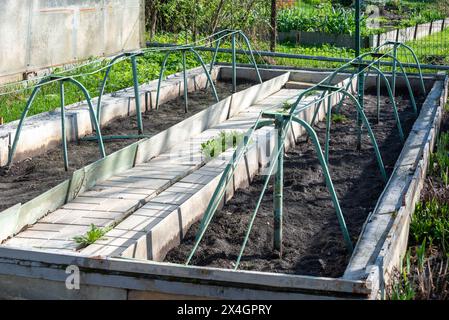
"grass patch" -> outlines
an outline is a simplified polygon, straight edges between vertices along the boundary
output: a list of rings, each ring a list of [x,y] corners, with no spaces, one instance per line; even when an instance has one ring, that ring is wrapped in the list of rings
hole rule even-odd
[[[415,296],[415,290],[413,286],[412,282],[410,278],[411,264],[411,258],[410,251],[408,251],[404,259],[407,265],[403,266],[403,261],[401,261],[400,272],[396,277],[396,278],[391,289],[390,298],[392,300],[412,300]]]
[[[33,89],[26,89],[16,86],[8,86],[0,90],[0,117],[3,117],[5,123],[19,119],[21,114]],[[81,66],[74,70],[70,71],[65,71],[62,69],[55,69],[54,73],[59,75],[68,76],[72,76],[80,74],[86,74],[75,78],[85,86],[92,98],[98,96],[100,86],[103,79],[105,70],[97,71],[107,65],[109,60],[105,59],[97,61],[92,58],[92,63],[87,65]],[[118,63],[113,66],[105,88],[105,93],[109,93],[133,86],[133,80],[130,59],[126,59]],[[51,83],[43,86],[41,90],[36,97],[28,114],[29,116],[53,110],[59,107],[59,87],[58,83]],[[160,67],[164,58],[165,53],[146,52],[142,57],[137,58],[138,79],[140,84],[142,84],[158,78]],[[84,101],[85,97],[79,89],[71,83],[65,84],[65,104],[67,105],[79,102]],[[172,54],[167,61],[167,68],[166,75],[172,74],[182,70],[182,60],[181,55]],[[187,68],[192,68],[200,65],[191,55],[187,55]],[[14,90],[21,90],[18,92],[2,95],[2,92],[9,92]]]
[[[223,152],[230,148],[236,148],[239,143],[243,140],[244,134],[239,132],[235,131],[228,132],[222,131],[218,136],[203,143],[201,143],[201,150],[203,154],[206,158],[208,160],[215,158]]]
[[[293,106],[293,104],[287,101],[283,102],[282,106],[278,111],[278,112],[285,113],[289,112]]]
[[[449,242],[449,204],[445,203],[439,203],[437,200],[433,199],[427,202],[419,202],[416,206],[410,225],[410,236],[413,244],[426,242],[431,245],[435,245],[442,250],[443,253],[447,255],[447,251]]]
[[[446,188],[449,186],[449,133],[442,133],[437,143],[437,147],[436,152],[432,153],[429,160],[429,166],[428,170],[430,175],[440,178],[444,184]]]
[[[113,228],[111,227],[102,228],[98,227],[93,224],[90,225],[90,230],[87,231],[85,235],[80,236],[76,236],[72,239],[82,247],[86,247],[94,243],[98,240],[104,239],[104,235]]]

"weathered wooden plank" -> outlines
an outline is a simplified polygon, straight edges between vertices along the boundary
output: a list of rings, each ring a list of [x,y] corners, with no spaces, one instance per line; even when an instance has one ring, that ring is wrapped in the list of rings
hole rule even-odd
[[[108,198],[116,199],[139,200],[147,196],[149,191],[146,189],[135,189],[137,188],[132,189],[124,187],[108,187],[96,186],[90,190],[83,193],[82,196],[85,197]]]
[[[148,196],[156,192],[157,190],[167,188],[171,183],[171,181],[167,179],[157,179],[153,178],[151,179],[132,177],[119,177],[117,176],[102,182],[98,184],[98,186],[105,187],[109,186],[111,187],[115,187],[131,189],[137,189],[141,190],[143,189],[147,190],[147,196]]]
[[[173,292],[166,284],[163,279],[169,277],[171,282],[190,283],[198,283],[199,279],[206,286],[213,285],[225,288],[240,287],[257,290],[268,290],[274,295],[278,292],[292,292],[299,291],[306,294],[309,289],[317,295],[332,296],[340,294],[348,294],[354,298],[368,295],[371,291],[369,284],[364,281],[281,274],[239,270],[235,271],[223,269],[178,265],[140,260],[115,258],[99,259],[98,257],[90,258],[72,254],[53,254],[42,252],[31,252],[24,250],[4,248],[0,247],[0,274],[13,274],[32,278],[39,277],[43,279],[62,280],[67,276],[61,266],[76,265],[88,268],[88,272],[82,274],[82,278],[85,284],[92,284],[138,290],[145,290],[169,293]],[[114,271],[114,275],[104,275],[104,271]],[[45,265],[48,270],[39,268],[39,263]],[[50,271],[61,271],[59,276]],[[35,268],[27,268],[32,263]],[[8,268],[8,264],[14,267]],[[16,262],[20,261],[20,265]]]
[[[0,299],[25,299],[40,300],[44,299],[59,300],[67,299],[70,300],[124,300],[128,298],[127,290],[101,286],[95,286],[84,284],[80,287],[80,290],[67,290],[65,281],[45,280],[41,278],[34,278],[12,275],[0,275],[0,285],[2,289],[0,292]]]

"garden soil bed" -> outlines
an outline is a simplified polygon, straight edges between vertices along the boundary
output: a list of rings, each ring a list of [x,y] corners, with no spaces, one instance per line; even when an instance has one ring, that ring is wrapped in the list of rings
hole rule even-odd
[[[284,211],[283,234],[283,255],[281,260],[273,251],[273,193],[271,181],[257,216],[239,269],[317,276],[338,277],[342,275],[351,256],[346,249],[333,206],[312,144],[302,137],[295,147],[286,154],[284,169]],[[348,118],[342,123],[333,123],[330,147],[330,171],[353,243],[357,241],[363,224],[369,214],[373,209],[385,185],[381,177],[374,154],[374,150],[367,135],[363,136],[363,146],[361,151],[356,150],[356,130],[354,109],[348,101],[341,112]],[[220,210],[216,213],[191,263],[192,265],[233,268],[247,228],[249,219],[261,190],[265,177],[258,175],[248,188],[237,191],[233,198]],[[381,120],[379,124],[375,123],[376,96],[368,93],[365,98],[365,110],[376,136],[387,172],[391,173],[402,147],[394,119],[391,105],[385,103],[389,100],[383,96]],[[165,262],[184,263],[191,251],[199,223],[195,223],[186,234],[182,243],[167,254]],[[397,101],[404,132],[408,135],[415,119],[407,96],[398,96]],[[317,133],[323,143],[325,127],[323,122],[317,125]]]
[[[44,154],[16,163],[8,170],[0,167],[0,212],[18,203],[25,203],[69,178],[74,171],[99,159],[98,146],[96,142],[81,141],[68,143],[69,172],[64,170],[62,149],[58,148],[49,151]],[[210,89],[200,90],[189,93],[189,113],[184,113],[184,99],[180,97],[161,105],[158,110],[151,110],[143,114],[144,133],[151,136],[160,132],[205,109],[216,102]],[[103,135],[124,135],[137,133],[137,125],[136,116],[115,120],[101,130]],[[110,154],[136,141],[131,139],[125,140],[114,140],[104,141],[106,153]],[[231,82],[224,82],[218,81],[216,85],[218,96],[222,99],[230,95],[232,86]],[[251,86],[249,82],[238,83],[237,91],[241,91]]]

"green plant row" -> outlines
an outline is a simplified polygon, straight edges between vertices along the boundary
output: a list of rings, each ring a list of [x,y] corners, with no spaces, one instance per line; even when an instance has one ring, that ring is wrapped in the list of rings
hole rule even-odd
[[[277,19],[278,31],[283,32],[294,30],[306,32],[320,32],[334,34],[347,34],[352,35],[355,31],[355,13],[354,8],[341,6],[342,5],[329,2],[323,2],[321,3],[300,3],[296,6],[291,8],[286,8],[280,11]],[[388,15],[368,19],[366,14],[362,15],[361,20],[361,28],[362,36],[366,36],[381,33],[393,28],[403,28],[440,20],[446,18],[449,10],[449,6],[439,1],[430,2],[414,1],[394,1],[388,1],[383,5],[383,12]],[[374,21],[377,27],[370,27]],[[368,20],[371,24],[368,28]]]
[[[321,32],[335,34],[354,34],[355,28],[354,10],[338,6],[334,6],[328,3],[324,3],[315,7],[305,7],[297,6],[292,8],[288,8],[280,11],[277,18],[278,31],[285,32],[293,30],[308,32]],[[362,26],[366,26],[364,16],[362,19]]]
[[[226,132],[222,130],[217,137],[208,140],[208,141],[201,143],[201,150],[206,159],[209,160],[216,157],[225,151],[230,148],[236,148],[239,143],[243,141],[244,134],[236,131]]]

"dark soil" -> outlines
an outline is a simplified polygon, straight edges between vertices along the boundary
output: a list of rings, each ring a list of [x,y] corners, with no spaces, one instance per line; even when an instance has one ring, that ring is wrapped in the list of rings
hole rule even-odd
[[[346,249],[333,206],[314,150],[311,143],[302,138],[295,148],[286,154],[284,169],[284,200],[283,253],[282,260],[273,251],[273,196],[272,183],[267,191],[253,226],[252,231],[239,268],[249,270],[318,276],[338,277],[342,275],[350,257]],[[363,224],[369,214],[373,209],[384,187],[374,154],[374,150],[367,135],[363,136],[363,146],[361,151],[356,151],[356,132],[354,107],[346,107],[352,104],[348,102],[342,112],[348,119],[342,123],[334,123],[331,133],[330,154],[330,171],[353,243],[357,241]],[[239,252],[248,224],[249,219],[261,190],[265,177],[259,175],[246,190],[239,190],[229,202],[221,210],[216,213],[191,263],[192,265],[232,268]],[[391,106],[386,104],[388,98],[383,98],[381,121],[377,125],[375,119],[375,96],[367,95],[365,99],[366,112],[376,136],[387,172],[391,173],[402,147],[394,119]],[[166,262],[184,263],[191,251],[199,223],[195,223],[188,231],[182,243],[167,254]],[[407,96],[397,98],[404,132],[408,134],[415,119]],[[317,125],[317,133],[323,144],[325,130],[324,122]]]
[[[8,171],[4,168],[0,168],[0,212],[18,203],[24,203],[57,185],[71,176],[72,172],[99,159],[99,150],[96,142],[81,141],[69,143],[68,148],[70,171],[64,171],[62,149],[58,148],[41,155],[16,163]],[[146,112],[143,116],[144,133],[150,135],[156,134],[212,105],[216,102],[210,89],[196,91],[188,94],[189,104],[189,113],[184,113],[184,99],[180,97],[161,105],[159,109]],[[101,131],[103,135],[114,135],[137,134],[136,116],[116,119]],[[126,140],[112,140],[104,142],[107,155],[112,153],[136,141],[130,139]],[[223,82],[217,82],[216,87],[218,95],[221,99],[231,94],[231,83]],[[238,91],[251,87],[251,83],[238,83]]]

